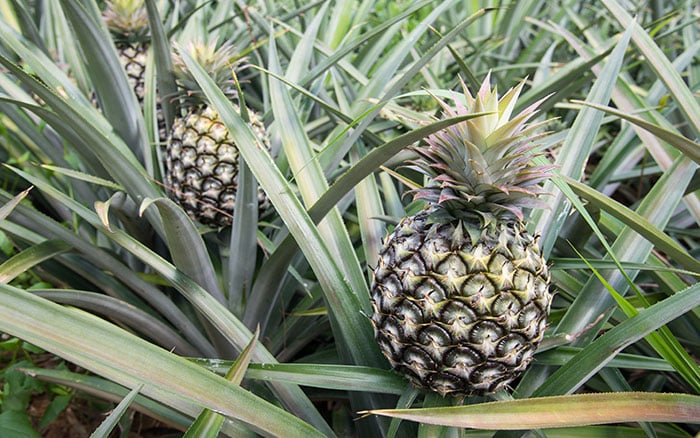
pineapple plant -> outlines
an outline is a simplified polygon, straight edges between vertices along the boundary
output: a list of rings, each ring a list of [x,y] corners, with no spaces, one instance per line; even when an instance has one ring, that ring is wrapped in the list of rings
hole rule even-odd
[[[239,154],[235,139],[235,133],[230,132],[221,121],[215,109],[204,100],[201,91],[179,55],[174,55],[175,72],[183,90],[185,115],[175,118],[167,140],[165,155],[166,183],[173,199],[181,205],[192,219],[212,227],[223,227],[231,225],[237,189],[237,179],[239,163]],[[217,48],[217,41],[208,43],[196,42],[183,47],[208,72],[227,94],[235,94],[231,69],[240,63],[233,46],[225,44]],[[264,125],[253,111],[247,110],[250,125],[262,144],[269,150],[270,142]],[[259,211],[263,212],[268,203],[264,192],[258,190]],[[240,114],[240,107],[233,106]]]
[[[438,99],[448,117],[485,111],[489,114],[466,121],[431,135],[426,140],[427,145],[413,148],[418,157],[410,165],[432,180],[426,187],[413,191],[414,198],[427,201],[427,207],[415,215],[402,219],[383,243],[371,290],[376,341],[393,367],[417,386],[445,395],[464,396],[491,393],[502,389],[526,368],[543,336],[552,298],[549,289],[550,276],[547,264],[540,252],[536,236],[529,234],[525,227],[523,208],[541,206],[542,183],[550,167],[531,165],[539,123],[528,124],[536,109],[537,103],[510,119],[523,82],[511,89],[500,100],[486,77],[476,97],[463,85],[465,102],[456,97],[454,108]]]

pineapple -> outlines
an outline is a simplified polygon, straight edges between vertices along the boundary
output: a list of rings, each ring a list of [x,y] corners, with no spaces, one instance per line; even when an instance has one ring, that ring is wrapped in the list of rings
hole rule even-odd
[[[119,59],[125,71],[139,103],[143,104],[144,92],[146,57],[149,44],[149,38],[148,17],[143,0],[113,0],[106,2],[107,8],[103,13],[104,20],[114,39]]]
[[[150,43],[148,23],[148,14],[143,0],[113,0],[107,2],[107,8],[103,13],[103,18],[114,40],[120,62],[126,73],[128,81],[134,92],[142,109],[143,108],[145,93],[145,78],[147,53]],[[158,137],[161,145],[165,144],[167,135],[165,118],[159,102],[156,108],[156,113],[158,128]]]
[[[239,153],[234,136],[223,124],[214,108],[205,102],[196,82],[189,73],[180,57],[175,55],[174,63],[175,71],[185,92],[186,116],[176,117],[168,137],[165,154],[166,183],[173,197],[185,210],[192,219],[212,227],[223,227],[231,225],[237,189],[237,180],[239,161]],[[215,41],[209,44],[194,43],[184,48],[213,78],[229,94],[233,94],[230,84],[232,77],[231,69],[236,55],[232,46],[226,44],[217,49]],[[269,139],[263,124],[255,113],[248,110],[249,124],[261,143],[269,150],[270,146]],[[259,189],[258,196],[258,211],[263,212],[268,204],[266,195]],[[234,106],[240,114],[240,107]]]
[[[438,99],[447,116],[481,112],[493,113],[463,122],[429,136],[425,145],[413,148],[418,157],[410,166],[428,176],[431,184],[414,192],[414,198],[427,201],[426,208],[413,216],[402,219],[383,244],[371,287],[372,317],[377,342],[395,370],[405,375],[415,385],[441,394],[460,397],[491,393],[502,389],[526,368],[543,336],[552,298],[549,289],[550,276],[546,262],[540,252],[536,236],[527,233],[523,219],[523,208],[542,207],[540,183],[549,176],[550,166],[530,165],[537,136],[534,131],[543,124],[527,124],[538,104],[509,119],[524,83],[510,90],[499,100],[487,77],[474,98],[463,83],[465,101],[456,96],[454,108]]]

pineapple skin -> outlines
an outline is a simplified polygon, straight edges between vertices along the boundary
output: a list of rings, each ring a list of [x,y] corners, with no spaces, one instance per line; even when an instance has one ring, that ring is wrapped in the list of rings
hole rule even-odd
[[[165,154],[166,183],[172,198],[181,205],[192,219],[210,227],[223,227],[231,225],[237,190],[237,178],[239,166],[239,151],[232,134],[223,124],[213,107],[205,106],[191,108],[186,115],[175,119],[167,142]],[[251,111],[250,122],[253,131],[269,150],[269,141],[263,123]],[[259,212],[263,212],[269,203],[263,191],[259,189],[258,200]]]
[[[140,105],[143,105],[145,93],[145,78],[146,60],[148,45],[140,43],[116,42],[116,48],[120,62],[126,73],[129,83],[138,99]]]
[[[395,370],[404,375],[416,386],[446,395],[461,397],[495,392],[503,388],[527,367],[544,332],[552,298],[549,289],[549,274],[547,265],[540,253],[536,238],[527,233],[522,222],[516,219],[503,221],[484,227],[478,219],[472,223],[456,220],[449,222],[431,220],[432,211],[429,207],[416,215],[404,218],[387,238],[382,249],[371,290],[375,336],[380,348]]]

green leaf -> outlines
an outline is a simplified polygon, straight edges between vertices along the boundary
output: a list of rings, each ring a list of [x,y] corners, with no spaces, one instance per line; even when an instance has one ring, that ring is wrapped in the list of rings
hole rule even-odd
[[[86,112],[72,101],[63,99],[49,90],[42,84],[19,68],[5,57],[0,54],[0,63],[5,66],[50,105],[57,107],[56,112],[15,100],[1,99],[30,109],[41,117],[66,139],[72,142],[75,147],[88,159],[96,157],[99,162],[118,183],[123,186],[132,197],[138,202],[148,197],[157,198],[161,196],[160,192],[147,176],[145,170],[127,148],[123,141],[108,128],[101,124],[104,120]],[[158,219],[153,215],[147,215],[151,223],[156,230],[160,230],[161,225]],[[66,119],[72,120],[70,126],[64,123]]]
[[[97,6],[93,0],[91,6],[86,6],[74,0],[61,0],[61,5],[79,43],[83,55],[86,59],[88,66],[87,71],[96,90],[96,94],[102,109],[117,133],[131,149],[135,156],[144,157],[148,150],[148,142],[140,106],[129,84],[124,70],[118,58],[116,50],[100,16],[94,16]]]
[[[666,327],[661,327],[658,332],[651,333],[645,338],[653,348],[677,370],[696,391],[700,392],[700,368],[684,349],[680,343],[671,333]],[[596,269],[589,265],[594,274],[608,290],[626,316],[631,317],[638,315],[638,312],[634,306],[626,301],[606,280]],[[636,291],[638,297],[647,309],[649,304],[644,295]],[[577,254],[586,262],[586,261],[577,250]]]
[[[164,348],[185,356],[197,356],[201,353],[181,337],[181,335],[155,317],[135,306],[118,299],[98,293],[85,291],[64,289],[34,289],[30,292],[36,295],[50,300],[57,303],[69,305],[88,310],[94,314],[99,314],[121,323],[142,334]]]
[[[228,341],[232,345],[242,348],[246,345],[252,334],[239,320],[197,283],[179,271],[175,267],[153,251],[146,245],[119,229],[115,229],[110,232],[104,228],[96,214],[74,200],[40,180],[20,171],[15,171],[26,179],[35,183],[40,190],[64,203],[94,227],[100,230],[107,237],[142,260],[157,272],[182,294]],[[312,422],[322,430],[329,428],[305,394],[297,387],[281,384],[272,384],[276,393],[289,409]],[[110,260],[110,255],[101,253],[92,246],[74,239],[72,232],[62,233],[62,238],[70,241],[76,248],[80,247],[87,253],[98,254],[95,263],[103,262],[102,258]],[[181,323],[179,309],[170,308],[174,303],[169,300],[155,302],[163,312],[173,316],[176,323]],[[274,356],[262,346],[258,345],[255,352],[257,361],[268,363],[277,362]],[[133,274],[127,267],[112,263],[108,269],[119,272],[121,278],[128,278]],[[192,323],[185,320],[185,326],[177,325],[184,332],[193,332],[189,335],[197,339],[201,334]],[[152,300],[154,294],[158,300],[161,293],[157,288],[153,288],[143,297],[147,300]],[[200,339],[194,345],[206,347],[210,345],[207,339]],[[136,284],[141,289],[145,288],[143,284]],[[218,354],[214,351],[210,356],[214,357]]]
[[[624,353],[619,353],[611,360],[606,365],[606,367],[635,369],[661,371],[671,372],[675,370],[666,360],[658,358]],[[538,352],[536,356],[536,363],[542,365],[564,365],[573,359],[581,350],[582,348],[561,346],[555,349],[546,351]]]
[[[676,71],[671,62],[665,55],[663,50],[658,46],[647,32],[614,0],[603,0],[603,4],[613,15],[618,22],[624,27],[632,30],[632,39],[646,60],[646,64],[655,72],[657,76],[666,86],[668,90],[678,104],[680,110],[684,115],[695,135],[700,137],[700,105],[681,75]]]
[[[96,176],[66,168],[56,166],[48,164],[43,164],[41,167],[56,173],[95,185],[106,187],[118,191],[123,191],[123,187],[109,180],[97,177]]]
[[[87,313],[65,308],[10,286],[0,285],[0,331],[19,337],[107,378],[128,387],[143,384],[142,394],[194,416],[203,407],[244,422],[258,432],[273,435],[308,437],[324,435],[307,423],[216,375],[190,362]]]
[[[380,363],[376,358],[378,351],[365,348],[358,348],[357,344],[364,343],[371,336],[367,319],[361,314],[370,312],[368,287],[338,209],[332,209],[329,215],[318,226],[319,237],[327,249],[329,257],[321,263],[310,262],[314,268],[332,272],[332,278],[322,287],[331,315],[332,324],[337,323],[334,333],[337,340],[342,340],[343,349],[347,349],[355,364],[376,365]],[[270,85],[272,106],[286,158],[289,162],[303,201],[306,206],[313,205],[328,187],[323,171],[303,127],[287,89],[278,80],[271,80]],[[271,71],[279,74],[279,67],[275,46],[270,44]],[[312,256],[304,251],[308,259]]]
[[[53,258],[71,249],[70,245],[60,240],[48,240],[28,248],[15,255],[0,265],[0,283],[8,283],[17,276],[46,260]]]
[[[218,278],[204,242],[192,221],[182,208],[169,198],[159,198],[155,199],[145,199],[140,211],[145,211],[152,203],[156,206],[162,219],[163,228],[170,252],[174,262],[178,269],[196,281],[223,305],[226,301],[223,292],[218,282]]]
[[[47,407],[43,415],[39,424],[39,429],[42,429],[48,426],[56,420],[68,407],[74,398],[74,394],[64,394],[60,395],[55,395]]]
[[[246,373],[246,378],[268,381],[280,381],[293,383],[304,386],[327,389],[372,392],[401,395],[404,391],[408,382],[401,376],[388,370],[354,365],[339,365],[304,363],[285,363],[271,364],[251,363]],[[192,359],[197,363],[219,373],[223,373],[230,362],[226,361],[212,361],[204,359]]]
[[[82,393],[99,399],[117,403],[129,394],[129,389],[110,381],[92,374],[78,373],[71,372],[64,369],[49,369],[30,367],[23,367],[19,369],[29,376],[45,382],[53,383],[73,389]],[[191,419],[183,414],[142,395],[138,395],[131,406],[134,410],[142,413],[165,424],[184,428],[191,423]]]
[[[556,371],[535,391],[533,395],[553,395],[570,393],[582,385],[626,347],[634,343],[693,308],[700,305],[700,283],[680,292],[641,311],[635,316],[619,324],[586,346],[570,361]]]
[[[156,79],[157,87],[160,96],[172,96],[176,95],[178,91],[172,66],[171,49],[170,45],[161,21],[156,4],[155,0],[146,0],[145,3],[148,13],[149,24],[151,36],[152,47],[154,54],[157,73]],[[176,113],[176,107],[172,100],[168,98],[161,98],[160,103],[166,123],[166,129],[169,127]]]
[[[0,436],[4,436],[16,438],[40,438],[40,436],[33,428],[28,414],[24,412],[14,411],[6,411],[1,413],[0,414]]]
[[[602,120],[602,113],[591,108],[585,108],[578,113],[566,137],[556,161],[560,173],[574,179],[578,179],[582,176],[583,166],[591,151]],[[533,220],[536,225],[536,231],[542,235],[541,243],[542,251],[546,256],[550,253],[569,210],[570,205],[561,191],[556,191],[553,183],[548,181],[545,185],[545,190],[554,193],[547,201],[549,209],[535,211]],[[620,39],[607,60],[604,68],[591,88],[586,100],[590,102],[604,104],[608,102],[622,66],[628,43],[633,30],[629,28]]]
[[[173,324],[189,341],[207,356],[215,356],[216,352],[209,342],[176,304],[160,290],[147,282],[134,273],[132,269],[107,251],[82,238],[75,233],[44,215],[24,205],[19,204],[16,212],[26,219],[33,232],[38,233],[49,239],[59,239],[67,243],[91,260],[90,268],[96,267],[110,273],[130,288]],[[38,184],[38,189],[51,196],[55,197],[75,211],[94,220],[93,226],[102,227],[103,225],[99,217],[84,206],[42,181],[18,170],[12,169],[19,175]],[[8,195],[0,190],[0,199],[13,199]],[[109,235],[113,235],[109,230],[103,229]]]
[[[257,249],[257,235],[259,204],[258,197],[259,193],[257,181],[243,158],[239,156],[239,170],[237,183],[236,202],[232,224],[229,246],[228,277],[228,307],[237,315],[243,314],[242,308],[251,290],[256,266],[256,258],[251,256]]]
[[[600,105],[583,101],[576,100],[572,100],[572,103],[584,105],[619,117],[632,123],[650,132],[660,139],[668,143],[684,153],[695,162],[700,164],[700,144],[669,130],[640,118],[604,105]]]
[[[324,155],[319,159],[323,162],[339,163],[342,157],[348,152],[359,137],[368,127],[385,103],[396,96],[404,86],[440,52],[449,42],[455,38],[470,25],[477,21],[489,11],[485,9],[481,9],[465,19],[455,26],[443,37],[420,57],[407,67],[397,79],[392,77],[421,34],[427,29],[432,21],[449,7],[451,2],[444,1],[435,7],[426,18],[407,35],[391,52],[388,59],[384,59],[382,64],[375,73],[370,82],[361,88],[357,102],[353,109],[355,113],[364,113],[369,105],[365,101],[379,98],[380,105],[375,105],[357,127],[343,142],[339,142],[331,148],[324,149]],[[335,168],[335,166],[324,164],[324,168]]]
[[[647,239],[652,243],[660,250],[664,252],[682,266],[688,270],[700,273],[700,263],[697,259],[693,257],[675,241],[649,221],[638,213],[628,208],[611,198],[582,183],[565,176],[562,177],[575,193],[585,199],[594,206],[604,210]]]
[[[183,436],[186,438],[196,438],[200,437],[213,438],[217,438],[226,417],[210,410],[204,410]],[[250,342],[232,365],[226,374],[225,378],[235,384],[240,384],[250,363],[259,334],[259,327]]]
[[[0,207],[0,220],[4,220],[23,199],[30,193],[31,187],[30,187],[17,195],[8,202],[7,202]]]
[[[521,430],[644,421],[700,423],[700,397],[683,394],[623,392],[617,393],[579,394],[566,396],[546,397],[494,402],[463,406],[416,409],[377,410],[360,412],[364,414],[382,415],[430,424],[490,430]]]
[[[90,436],[90,438],[107,438],[118,423],[123,415],[125,414],[138,395],[144,384],[139,384],[130,391],[129,393],[117,406],[100,425]]]

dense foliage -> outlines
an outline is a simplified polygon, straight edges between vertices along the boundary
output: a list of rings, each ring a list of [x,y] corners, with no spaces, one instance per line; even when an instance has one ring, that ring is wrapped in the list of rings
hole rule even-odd
[[[691,1],[402,1],[76,0],[0,1],[0,311],[1,353],[0,435],[37,433],[28,418],[30,394],[50,394],[54,410],[45,416],[42,428],[74,399],[104,400],[117,406],[95,433],[105,437],[116,427],[129,434],[125,411],[132,408],[190,436],[395,436],[520,436],[531,430],[538,436],[694,436],[700,416],[700,294],[698,166],[700,159],[700,7]],[[545,335],[525,374],[495,393],[456,399],[419,389],[391,368],[375,341],[370,290],[383,241],[402,217],[417,214],[426,202],[402,195],[429,182],[410,163],[428,136],[472,117],[442,115],[439,100],[453,100],[464,84],[475,93],[487,75],[500,94],[525,81],[514,115],[542,100],[534,120],[547,133],[531,165],[554,169],[540,188],[547,208],[524,208],[524,221],[548,263],[554,297]],[[183,208],[168,183],[166,161],[177,161],[167,135],[176,120],[189,116],[193,101],[206,103],[235,140],[235,209],[216,211],[226,219],[201,224],[193,207]],[[230,44],[236,54],[214,72],[184,48],[194,43]],[[120,20],[108,11],[121,7],[131,18]]]

